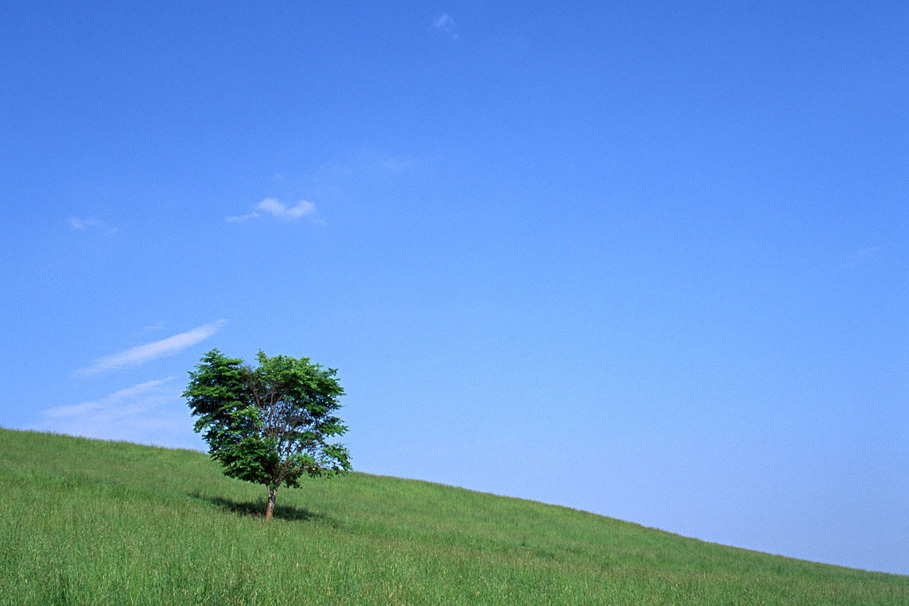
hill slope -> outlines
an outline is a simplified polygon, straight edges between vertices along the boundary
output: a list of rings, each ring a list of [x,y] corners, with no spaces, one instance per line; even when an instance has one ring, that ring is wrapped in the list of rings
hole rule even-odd
[[[199,453],[28,432],[0,430],[0,603],[5,604],[155,604],[759,604],[909,604],[909,577],[871,573],[781,558],[697,541],[583,512],[421,482],[357,474],[326,481],[307,481],[301,489],[279,492],[277,518],[267,525],[260,516],[263,489],[224,477],[207,456]]]

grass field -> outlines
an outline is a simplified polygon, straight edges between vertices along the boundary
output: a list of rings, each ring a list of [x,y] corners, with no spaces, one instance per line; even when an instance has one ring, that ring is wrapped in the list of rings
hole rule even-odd
[[[224,477],[217,466],[201,453],[0,429],[0,604],[761,604],[908,605],[909,577],[866,572],[799,561],[701,542],[583,512],[427,483],[353,473],[333,480],[307,480],[301,489],[280,491],[275,519],[266,524],[261,516],[265,489]]]

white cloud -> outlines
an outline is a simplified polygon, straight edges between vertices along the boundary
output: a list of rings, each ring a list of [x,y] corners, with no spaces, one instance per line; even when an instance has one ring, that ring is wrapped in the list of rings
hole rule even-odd
[[[289,219],[297,219],[303,216],[314,213],[316,208],[314,203],[303,200],[299,201],[296,206],[291,207],[287,207],[276,199],[268,198],[257,204],[257,209],[268,213],[275,217]]]
[[[229,222],[233,222],[237,223],[244,222],[251,219],[258,217],[260,213],[254,212],[246,215],[234,216],[229,216],[225,219]]]
[[[173,376],[164,379],[154,380],[115,392],[100,399],[69,405],[56,406],[42,411],[41,420],[34,429],[107,440],[123,440],[154,445],[202,449],[201,439],[192,432],[192,417],[181,396],[182,389],[175,383]]]
[[[139,400],[148,403],[155,394],[160,394],[158,387],[176,378],[172,376],[164,379],[150,381],[125,389],[116,392],[100,400],[71,405],[59,406],[44,410],[42,414],[45,419],[70,418],[82,416],[104,410],[108,410],[110,415],[128,414],[127,409],[120,405],[129,401],[134,403]]]
[[[314,215],[316,212],[316,207],[314,203],[302,199],[293,206],[288,206],[276,199],[272,198],[267,198],[257,204],[254,211],[246,215],[230,216],[225,219],[229,222],[233,222],[237,223],[260,217],[264,213],[273,217],[286,220],[295,220],[308,215]],[[325,222],[312,218],[313,222],[320,224]]]
[[[80,231],[91,230],[95,230],[99,231],[105,235],[111,235],[117,232],[118,228],[111,227],[106,223],[100,220],[92,218],[84,219],[77,217],[69,217],[66,222],[73,228]]]
[[[447,13],[439,16],[434,20],[433,25],[437,30],[447,35],[456,40],[459,36],[456,25],[453,19]]]
[[[219,320],[167,338],[132,348],[128,350],[100,358],[88,367],[76,371],[75,375],[91,375],[126,366],[137,366],[158,358],[173,355],[214,335],[224,324],[226,320]]]

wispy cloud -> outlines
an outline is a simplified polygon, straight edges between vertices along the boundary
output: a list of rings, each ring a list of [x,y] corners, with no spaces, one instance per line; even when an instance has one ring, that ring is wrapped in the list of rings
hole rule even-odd
[[[259,203],[256,208],[273,216],[285,219],[297,219],[304,216],[315,213],[316,208],[314,203],[302,200],[292,207],[287,207],[276,199],[268,198]]]
[[[446,13],[437,17],[433,22],[433,27],[438,31],[450,37],[455,40],[459,39],[459,35],[457,27],[452,17],[451,17]]]
[[[117,232],[118,228],[112,227],[103,221],[93,218],[84,219],[77,217],[69,217],[66,222],[74,229],[80,231],[84,231],[88,230],[97,231],[105,235],[111,235]]]
[[[266,198],[256,205],[255,209],[249,214],[227,217],[227,222],[244,222],[265,215],[285,220],[295,220],[305,216],[310,216],[315,223],[323,223],[311,216],[316,214],[316,207],[314,203],[302,199],[292,206],[288,206],[276,199],[272,198]]]
[[[192,432],[192,419],[188,409],[182,401],[180,387],[172,377],[149,381],[118,391],[99,399],[76,404],[53,407],[41,412],[41,420],[34,429],[101,439],[112,439],[174,447],[201,448],[201,442]]]
[[[90,366],[76,371],[75,375],[80,376],[91,375],[127,366],[137,366],[158,358],[173,355],[208,338],[218,332],[226,321],[219,320],[167,338],[132,348],[124,351],[97,359]]]
[[[161,395],[160,387],[176,378],[172,376],[164,379],[150,381],[118,391],[106,397],[96,401],[91,401],[73,405],[66,405],[49,408],[43,411],[42,416],[46,419],[58,419],[78,417],[96,413],[100,411],[107,411],[107,415],[128,414],[127,409],[120,406],[123,402],[141,400],[147,404],[153,401],[155,395]]]
[[[259,212],[253,212],[245,215],[229,216],[225,219],[229,222],[235,223],[239,223],[247,221],[254,218],[259,217]]]

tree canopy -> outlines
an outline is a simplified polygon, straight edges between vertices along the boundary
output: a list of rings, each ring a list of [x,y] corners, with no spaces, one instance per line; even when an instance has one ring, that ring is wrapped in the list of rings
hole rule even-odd
[[[226,475],[266,486],[268,495],[266,519],[272,518],[278,488],[283,485],[297,487],[301,477],[340,473],[351,469],[349,455],[345,446],[329,440],[345,433],[348,429],[334,413],[341,407],[339,400],[344,392],[336,377],[338,370],[312,363],[306,357],[296,358],[281,355],[270,357],[259,351],[257,368],[244,364],[243,360],[225,357],[217,348],[204,355],[194,371],[189,371],[190,381],[183,394],[197,419],[194,428],[208,444],[211,457],[221,463]]]

